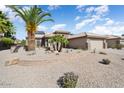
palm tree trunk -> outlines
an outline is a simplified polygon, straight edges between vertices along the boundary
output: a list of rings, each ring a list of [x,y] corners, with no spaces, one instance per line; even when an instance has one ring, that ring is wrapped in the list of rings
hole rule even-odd
[[[61,45],[60,43],[60,47],[58,51],[59,52],[61,52],[63,47],[62,43]]]
[[[55,48],[55,44],[53,42],[53,46],[54,52],[56,49]]]
[[[35,49],[35,33],[31,31],[28,31],[28,51],[34,51]]]
[[[57,41],[56,45],[56,49],[58,52],[59,48],[59,43]]]

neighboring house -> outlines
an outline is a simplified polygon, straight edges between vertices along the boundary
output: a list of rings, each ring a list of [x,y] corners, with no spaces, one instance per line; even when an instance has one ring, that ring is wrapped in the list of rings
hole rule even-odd
[[[120,42],[120,44],[124,45],[124,34],[122,34]]]
[[[106,35],[107,48],[111,48],[116,46],[116,45],[120,44],[121,37],[112,35]]]
[[[109,48],[113,46],[114,45],[119,44],[120,38],[121,37],[111,35],[107,36],[109,35],[100,35],[92,33],[88,33],[84,32],[85,33],[75,34],[77,35],[72,35],[68,36],[69,43],[68,46],[69,48],[73,48],[88,49],[100,49]]]

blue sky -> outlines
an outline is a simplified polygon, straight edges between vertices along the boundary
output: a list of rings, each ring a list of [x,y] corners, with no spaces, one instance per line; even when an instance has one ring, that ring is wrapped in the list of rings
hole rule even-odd
[[[115,5],[111,6],[103,5],[96,5],[98,6],[92,5],[82,5],[78,6],[74,5],[73,7],[72,5],[54,6],[42,5],[38,7],[40,7],[45,11],[50,12],[55,22],[51,22],[41,23],[43,24],[39,25],[38,30],[48,32],[52,32],[56,30],[62,30],[69,31],[72,33],[77,34],[75,33],[87,32],[101,34],[110,34],[119,35],[124,34],[124,6]],[[26,36],[25,25],[22,19],[18,17],[13,16],[16,14],[12,12],[11,9],[9,9],[4,6],[0,6],[0,10],[4,11],[10,19],[14,24],[16,28],[16,37],[19,39],[25,39]],[[29,9],[30,6],[22,6],[23,8],[28,9]]]

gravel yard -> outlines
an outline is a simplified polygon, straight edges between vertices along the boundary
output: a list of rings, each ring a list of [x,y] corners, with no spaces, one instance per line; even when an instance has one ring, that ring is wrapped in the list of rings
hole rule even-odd
[[[86,51],[78,50],[69,51],[69,53],[63,52],[58,55],[55,55],[55,53],[47,53],[42,49],[37,49],[36,54],[34,55],[26,55],[29,53],[24,52],[21,48],[19,52],[20,53],[13,53],[15,54],[10,53],[10,50],[8,50],[0,51],[0,87],[20,87],[18,88],[26,87],[30,88],[32,87],[41,88],[45,87],[46,88],[56,88],[58,87],[57,82],[60,76],[67,72],[73,72],[79,76],[77,87],[86,88],[100,88],[98,87],[105,88],[112,87],[112,88],[116,87],[120,88],[124,87],[124,60],[121,60],[122,57],[124,57],[124,50],[110,50],[112,49],[104,50],[100,50],[107,53],[107,55],[103,55],[98,53],[91,53],[90,51]],[[21,60],[18,64],[9,66],[5,66],[5,61],[15,57],[17,57]],[[105,65],[98,62],[105,58],[111,59],[111,63],[109,65]]]

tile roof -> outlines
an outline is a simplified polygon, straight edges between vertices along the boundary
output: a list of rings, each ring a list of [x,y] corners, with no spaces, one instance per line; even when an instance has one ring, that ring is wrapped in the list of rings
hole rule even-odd
[[[73,35],[68,36],[67,38],[70,39],[82,37],[86,37],[95,38],[108,39],[112,39],[121,38],[119,36],[109,35],[101,35],[93,33],[86,32],[82,32],[84,33],[81,33]]]

